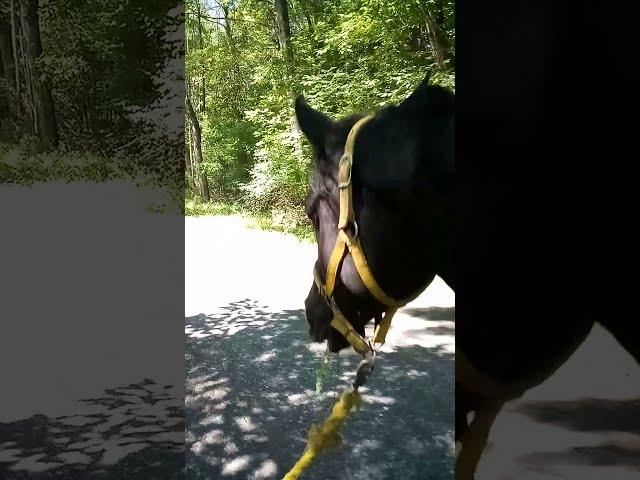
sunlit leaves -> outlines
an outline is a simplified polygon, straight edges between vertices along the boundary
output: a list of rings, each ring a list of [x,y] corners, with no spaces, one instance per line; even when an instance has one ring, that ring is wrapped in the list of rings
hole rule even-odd
[[[296,94],[303,94],[311,106],[338,118],[359,111],[374,111],[383,106],[400,102],[410,94],[428,70],[432,70],[432,81],[454,89],[454,72],[436,65],[427,33],[426,14],[431,12],[453,47],[455,18],[453,1],[447,0],[340,0],[329,2],[318,0],[288,0],[295,66],[288,65],[278,47],[273,3],[259,0],[237,0],[229,3],[229,30],[224,28],[224,21],[205,21],[204,45],[200,46],[195,18],[198,0],[187,0],[187,35],[188,39],[187,70],[193,88],[198,90],[203,60],[206,67],[207,106],[203,131],[205,164],[216,164],[205,168],[220,190],[233,189],[240,199],[254,209],[286,208],[298,211],[308,187],[309,164],[308,147],[298,131],[294,118],[293,101]],[[220,18],[224,14],[217,2],[202,3],[207,17]],[[452,59],[455,53],[450,47],[449,55]]]

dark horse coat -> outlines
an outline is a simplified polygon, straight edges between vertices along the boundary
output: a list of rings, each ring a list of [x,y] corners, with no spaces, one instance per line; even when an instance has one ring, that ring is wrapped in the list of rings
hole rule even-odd
[[[457,436],[475,444],[457,478],[470,478],[494,417],[502,403],[544,380],[571,355],[597,321],[603,325],[636,360],[640,360],[640,327],[628,304],[637,294],[637,245],[638,188],[629,152],[637,152],[637,120],[623,121],[619,109],[628,110],[638,95],[638,52],[631,38],[633,14],[622,19],[620,6],[605,5],[573,7],[567,2],[488,2],[459,6],[458,22],[456,167],[459,236],[458,285],[456,292],[456,394]],[[477,428],[469,432],[465,414],[476,412]],[[606,76],[596,58],[607,59]]]
[[[382,109],[362,130],[357,139],[352,174],[354,208],[360,237],[367,260],[379,284],[389,296],[399,299],[410,297],[426,288],[437,273],[455,289],[455,198],[453,137],[454,133],[454,103],[452,94],[441,87],[429,86],[426,78],[412,95],[398,106]],[[315,150],[313,187],[306,201],[307,213],[315,226],[318,244],[318,264],[321,275],[325,277],[327,263],[337,236],[336,228],[339,209],[337,182],[337,166],[348,132],[361,115],[335,122],[298,99],[295,108],[300,126]],[[335,294],[337,303],[354,327],[363,335],[365,323],[384,309],[367,291],[355,269],[351,257],[347,256],[339,273]],[[330,350],[337,351],[348,345],[345,339],[329,325],[332,313],[313,285],[306,301],[306,311],[312,337],[318,342],[328,338]]]
[[[425,288],[437,273],[456,291],[456,438],[462,445],[457,457],[456,478],[471,479],[492,423],[502,404],[546,379],[576,350],[596,321],[603,325],[636,360],[640,360],[639,321],[626,311],[637,296],[638,190],[629,158],[637,159],[637,120],[623,121],[616,109],[638,96],[638,78],[625,67],[638,57],[617,24],[626,22],[603,6],[599,12],[577,11],[560,2],[488,2],[465,8],[458,19],[456,138],[455,152],[453,96],[424,82],[402,105],[385,109],[363,130],[356,146],[353,175],[355,209],[365,253],[382,288],[398,299]],[[359,115],[335,123],[299,99],[295,105],[299,124],[315,150],[314,181],[306,207],[317,231],[319,268],[323,272],[334,241],[337,216],[336,166],[349,130]],[[381,308],[367,293],[347,257],[334,295],[342,310],[359,331]],[[327,340],[334,352],[348,345],[328,324],[332,314],[312,286],[305,305],[313,340]],[[604,59],[611,59],[612,81],[602,77],[592,59],[595,51]],[[466,41],[464,31],[478,33]],[[598,43],[588,41],[598,31]]]

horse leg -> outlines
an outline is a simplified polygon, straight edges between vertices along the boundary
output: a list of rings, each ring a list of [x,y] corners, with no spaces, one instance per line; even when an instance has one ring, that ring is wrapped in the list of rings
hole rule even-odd
[[[468,427],[469,422],[468,421],[467,416],[473,409],[473,398],[461,385],[456,382],[455,391],[455,456],[457,458],[461,445],[462,436],[464,435]]]
[[[474,418],[461,435],[459,443],[456,444],[456,472],[455,476],[456,480],[473,480],[476,468],[482,454],[485,448],[488,435],[494,420],[502,407],[504,401],[493,399],[484,399],[476,404],[473,409],[474,413]]]

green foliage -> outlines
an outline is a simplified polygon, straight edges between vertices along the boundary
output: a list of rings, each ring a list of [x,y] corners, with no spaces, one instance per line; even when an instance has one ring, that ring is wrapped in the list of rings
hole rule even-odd
[[[127,178],[132,179],[136,178],[137,170],[132,169],[133,164],[122,159],[120,161],[90,153],[82,151],[57,151],[46,153],[37,153],[35,147],[37,143],[34,137],[23,136],[18,145],[12,144],[0,144],[0,183],[31,185],[38,182],[62,181],[67,182],[79,181],[102,182],[110,180]]]
[[[309,228],[302,206],[308,188],[310,169],[310,152],[297,127],[293,107],[295,96],[302,93],[312,106],[338,118],[359,111],[374,111],[382,106],[399,102],[408,96],[430,70],[432,82],[454,89],[454,2],[447,0],[342,0],[330,2],[315,0],[292,0],[288,1],[293,61],[280,49],[273,3],[256,0],[238,0],[215,3],[187,0],[187,44],[186,77],[191,96],[201,108],[203,84],[206,95],[205,109],[198,112],[203,132],[203,170],[207,176],[214,199],[235,202],[256,215],[271,228],[286,224],[282,229]],[[434,20],[446,45],[446,61],[436,62],[434,43],[428,32],[428,17]]]
[[[315,239],[315,234],[311,226],[306,223],[301,223],[298,219],[292,220],[290,211],[284,211],[276,209],[267,212],[253,211],[246,208],[237,203],[232,204],[227,202],[213,201],[215,202],[204,202],[196,195],[189,193],[185,200],[185,205],[184,214],[188,216],[229,216],[238,215],[244,218],[248,227],[263,230],[274,231],[291,234],[304,241],[312,243]]]
[[[184,46],[180,31],[184,18],[176,0],[149,1],[144,0],[57,0],[40,2],[38,10],[43,50],[32,71],[23,56],[18,55],[19,88],[13,87],[0,75],[0,115],[0,141],[12,144],[11,163],[1,164],[2,177],[7,181],[28,183],[53,179],[69,181],[76,179],[99,181],[136,174],[163,186],[168,185],[179,191],[183,184],[183,123],[174,121],[176,108],[182,108],[183,69],[180,60]],[[37,155],[33,135],[33,100],[30,96],[29,75],[40,79],[51,91],[60,143],[58,150],[48,155]],[[3,12],[19,3],[0,0]],[[18,52],[22,52],[20,40],[22,33],[17,30]],[[0,20],[8,26],[9,17],[4,18],[2,14]]]
[[[249,226],[265,230],[274,231],[291,234],[304,241],[311,242],[315,241],[315,234],[311,226],[308,222],[300,220],[292,209],[283,209],[273,208],[270,212],[262,213],[249,210],[245,211],[245,215],[250,217],[252,221],[250,222]]]
[[[189,216],[200,216],[223,215],[232,215],[240,213],[238,208],[226,203],[203,203],[198,197],[190,196],[185,199],[185,214]]]

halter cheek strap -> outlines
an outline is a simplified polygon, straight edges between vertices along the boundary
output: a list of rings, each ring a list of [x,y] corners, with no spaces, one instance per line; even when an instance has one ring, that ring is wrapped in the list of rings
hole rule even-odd
[[[356,269],[363,283],[374,298],[379,302],[387,307],[381,320],[376,326],[373,338],[373,343],[383,344],[390,326],[392,318],[397,310],[408,302],[396,300],[386,294],[376,281],[365,257],[358,235],[358,230],[353,207],[351,173],[353,162],[353,155],[356,137],[363,126],[372,119],[372,114],[361,119],[352,127],[347,138],[344,153],[339,162],[338,183],[340,202],[340,211],[338,225],[338,235],[327,266],[326,280],[323,284],[319,271],[314,267],[314,281],[319,292],[334,313],[330,324],[346,338],[355,350],[363,354],[374,351],[374,346],[355,331],[353,327],[339,309],[333,297],[338,271],[346,256],[347,252],[351,254]]]

